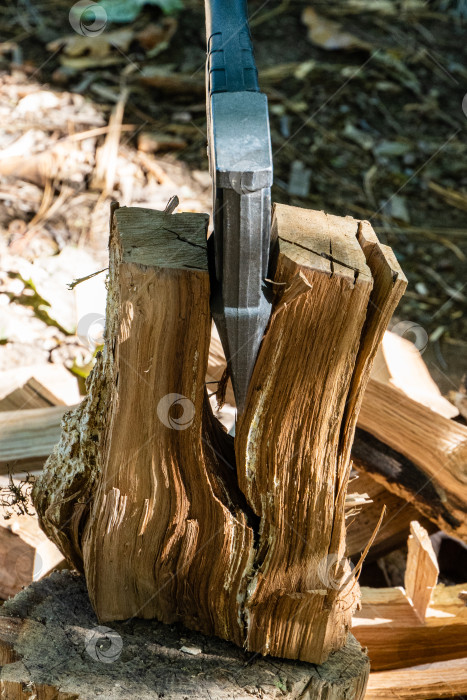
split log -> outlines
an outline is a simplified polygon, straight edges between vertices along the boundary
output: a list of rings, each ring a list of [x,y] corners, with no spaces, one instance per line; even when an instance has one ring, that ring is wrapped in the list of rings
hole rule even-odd
[[[403,698],[407,700],[426,700],[444,698],[460,698],[465,696],[467,692],[467,657],[462,659],[436,663],[432,663],[429,667],[419,667],[383,672],[371,673],[369,679],[365,700],[394,700],[394,698]]]
[[[179,624],[170,626],[151,621],[133,619],[106,627],[100,626],[89,602],[83,577],[67,572],[60,572],[30,586],[0,608],[0,695],[4,700],[29,700],[32,696],[45,700],[126,700],[131,697],[148,700],[156,698],[210,700],[256,699],[271,700],[284,697],[303,700],[333,700],[363,698],[369,669],[369,661],[351,634],[342,649],[333,653],[327,662],[320,666],[253,655],[230,643],[187,630]]]
[[[463,584],[456,586],[435,585],[438,572],[437,560],[426,531],[415,521],[411,526],[412,533],[408,541],[408,553],[405,580],[407,591],[403,587],[378,589],[362,587],[362,597],[361,608],[356,614],[353,621],[353,631],[358,641],[368,649],[372,670],[396,669],[421,664],[464,657],[467,643],[467,609],[462,598]]]
[[[458,595],[466,588],[466,583],[453,586],[436,585],[433,591],[431,604],[422,623],[403,587],[375,589],[362,586],[362,607],[354,616],[352,631],[360,644],[368,649],[372,670],[386,670],[465,657],[467,645],[467,608]]]
[[[408,540],[408,548],[407,563],[404,582],[406,593],[412,603],[414,609],[422,622],[426,620],[426,613],[432,597],[433,591],[438,579],[439,569],[435,553],[427,532],[418,522],[413,521],[410,528],[411,534]]]
[[[376,356],[371,375],[377,381],[389,384],[397,388],[410,398],[419,403],[447,418],[453,418],[459,415],[459,411],[456,406],[445,398],[432,378],[420,352],[414,344],[407,339],[395,333],[386,331]],[[410,324],[402,325],[402,330],[410,331]]]
[[[350,449],[362,395],[379,342],[406,283],[390,249],[380,244],[368,223],[277,205],[273,224],[279,239],[273,314],[256,363],[245,410],[238,423],[235,442],[213,417],[204,391],[210,335],[209,290],[205,215],[167,214],[139,208],[114,210],[112,222],[105,346],[90,379],[88,396],[76,411],[65,415],[61,439],[34,489],[34,501],[46,531],[75,566],[84,571],[92,603],[101,622],[137,616],[181,623],[204,633],[217,635],[255,652],[321,663],[344,644],[359,595],[354,575],[345,559],[345,499],[350,466]]]
[[[61,365],[48,363],[50,364],[35,365],[17,368],[10,371],[0,372],[0,411],[22,410],[61,405],[71,405],[77,403],[80,399],[77,381],[65,367]]]
[[[358,515],[349,519],[346,538],[347,546],[347,556],[357,558],[361,555],[377,527],[383,508],[386,507],[386,514],[368,553],[367,560],[374,560],[406,544],[410,531],[410,523],[416,519],[430,533],[438,529],[430,520],[424,518],[414,506],[388,490],[364,471],[360,471],[358,478],[350,480],[348,494],[358,493],[367,495],[371,502],[360,506]]]
[[[441,529],[467,542],[467,427],[450,420],[414,401],[395,388],[371,379],[367,387],[359,416],[358,425],[352,450],[352,457],[354,466],[370,475],[389,490],[413,505]]]
[[[62,406],[54,406],[50,407],[0,412],[0,474],[17,473],[30,470],[41,469],[52,451],[60,436],[60,422],[68,407]]]
[[[0,599],[6,599],[14,595],[34,580],[40,580],[63,562],[63,557],[55,545],[46,536],[40,528],[36,514],[26,515],[19,515],[13,514],[9,518],[4,514],[0,514]]]

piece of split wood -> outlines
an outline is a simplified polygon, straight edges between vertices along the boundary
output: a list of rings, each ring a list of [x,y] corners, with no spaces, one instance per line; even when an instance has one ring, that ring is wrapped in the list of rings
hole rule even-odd
[[[430,532],[436,531],[437,527],[421,514],[414,506],[390,491],[364,471],[360,471],[357,478],[351,480],[349,484],[348,497],[353,494],[366,493],[371,503],[366,503],[361,506],[357,515],[350,518],[347,524],[347,556],[356,557],[362,552],[372,536],[384,506],[386,506],[386,514],[374,541],[367,556],[367,560],[372,560],[404,545],[410,532],[410,522],[417,519]]]
[[[442,698],[458,698],[467,694],[467,658],[431,663],[425,666],[414,667],[397,670],[370,673],[369,679],[364,700],[428,700]]]
[[[362,598],[361,610],[357,611],[353,619],[352,631],[362,646],[367,647],[372,669],[377,671],[404,667],[463,657],[467,648],[467,608],[458,596],[466,586],[466,583],[450,586],[439,584],[433,589],[431,604],[422,623],[403,587],[378,589],[361,586]]]
[[[63,365],[48,363],[20,367],[7,371],[0,372],[0,411],[8,411],[41,408],[51,406],[76,404],[81,398],[79,393],[78,382]]]
[[[437,385],[432,378],[420,352],[414,343],[396,333],[386,331],[376,356],[371,375],[373,379],[384,383],[388,383],[399,389],[410,398],[447,418],[453,418],[460,414],[458,409],[442,395]]]
[[[7,519],[6,514],[6,509],[0,509],[0,599],[6,599],[14,595],[34,580],[38,580],[49,574],[52,570],[64,562],[64,558],[55,545],[51,542],[40,528],[36,514],[26,515],[13,514]],[[4,479],[1,479],[0,483],[4,488]]]
[[[359,585],[345,557],[346,496],[352,439],[362,395],[376,350],[406,283],[391,250],[379,243],[373,231],[355,220],[277,204],[272,222],[279,241],[274,311],[256,363],[246,406],[233,441],[214,419],[205,398],[205,381],[211,333],[205,215],[169,214],[138,208],[115,208],[112,219],[105,345],[91,376],[88,396],[76,411],[65,419],[60,440],[33,492],[46,531],[85,575],[93,607],[102,622],[139,615],[168,622],[181,621],[189,627],[230,639],[248,650],[321,663],[345,644]]]
[[[353,464],[356,469],[365,472],[391,491],[414,506],[441,529],[467,542],[467,427],[444,417],[415,401],[393,386],[371,379],[366,389],[358,420],[358,425],[352,449]]]
[[[52,451],[60,436],[60,422],[67,408],[71,409],[74,407],[56,406],[40,408],[18,411],[8,411],[0,412],[0,474],[13,473],[42,468],[45,461]]]
[[[439,572],[438,562],[430,539],[427,532],[416,520],[409,525],[411,534],[408,540],[408,555],[404,583],[407,596],[411,599],[413,606],[421,621],[425,621],[427,610],[431,600],[434,588],[436,586]]]

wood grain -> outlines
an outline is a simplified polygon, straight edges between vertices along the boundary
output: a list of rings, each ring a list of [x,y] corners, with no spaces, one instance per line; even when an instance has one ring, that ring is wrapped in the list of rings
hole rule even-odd
[[[45,529],[71,561],[85,572],[90,597],[100,622],[144,616],[170,623],[181,621],[190,628],[228,639],[252,652],[322,663],[345,644],[359,590],[345,555],[345,504],[352,439],[361,398],[381,335],[405,284],[388,252],[367,231],[364,248],[358,220],[277,205],[273,222],[280,242],[273,289],[277,290],[273,314],[258,357],[245,410],[234,441],[213,417],[206,395],[205,383],[211,328],[205,215],[169,214],[142,209],[115,209],[112,220],[105,346],[90,379],[87,399],[65,419],[61,439],[33,493]]]
[[[180,624],[168,626],[157,622],[137,619],[113,623],[107,633],[100,631],[87,595],[84,578],[70,572],[61,572],[30,586],[0,609],[0,696],[6,700],[29,700],[34,696],[41,700],[126,700],[133,697],[139,700],[152,700],[156,698],[210,700],[271,700],[286,697],[292,700],[359,700],[363,698],[369,667],[368,660],[351,634],[345,646],[320,667],[309,664],[249,654],[233,644],[186,629]],[[98,659],[96,651],[101,643],[104,653],[107,647],[109,664]],[[192,649],[196,654],[185,653],[183,649]]]
[[[352,454],[355,467],[366,472],[392,492],[410,503],[445,531],[467,541],[467,431],[466,427],[439,414],[414,401],[392,386],[372,380],[368,384],[359,417],[358,426]]]

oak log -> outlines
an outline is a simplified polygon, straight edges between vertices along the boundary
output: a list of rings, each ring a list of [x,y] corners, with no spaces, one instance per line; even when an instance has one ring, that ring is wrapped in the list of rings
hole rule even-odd
[[[116,208],[112,217],[105,345],[90,378],[87,397],[77,410],[65,415],[61,438],[34,489],[34,501],[45,530],[74,565],[84,571],[92,604],[101,622],[139,617],[181,622],[190,628],[225,638],[254,652],[320,663],[345,645],[352,615],[359,600],[358,585],[345,558],[345,498],[350,466],[350,451],[358,410],[377,347],[406,283],[391,250],[380,244],[368,223],[276,204],[273,223],[278,235],[277,267],[272,289],[275,293],[273,314],[261,347],[249,391],[246,408],[237,425],[235,442],[213,417],[206,395],[205,383],[210,337],[209,288],[206,236],[207,216],[194,214],[168,214],[137,208]]]

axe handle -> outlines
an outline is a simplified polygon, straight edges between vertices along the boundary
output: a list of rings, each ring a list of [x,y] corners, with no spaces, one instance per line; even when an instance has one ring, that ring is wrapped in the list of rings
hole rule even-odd
[[[247,6],[246,0],[205,0],[206,14],[207,58],[208,91],[209,95],[220,92],[259,91],[258,78],[254,57],[248,21]]]

